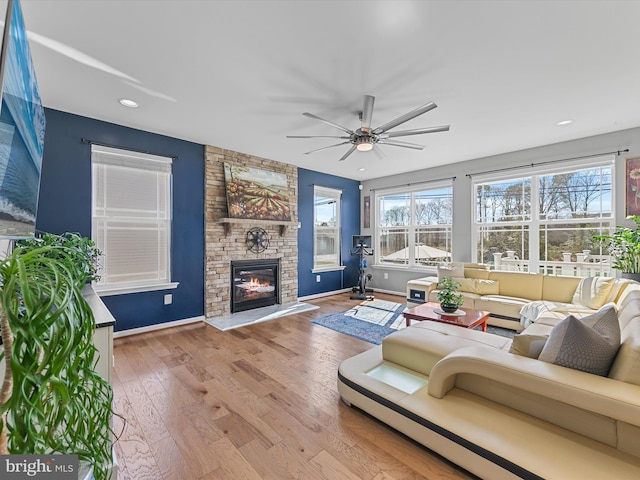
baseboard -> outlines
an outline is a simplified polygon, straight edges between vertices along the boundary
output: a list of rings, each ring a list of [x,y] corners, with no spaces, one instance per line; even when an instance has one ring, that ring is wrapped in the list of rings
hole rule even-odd
[[[193,317],[185,319],[157,324],[137,328],[114,332],[113,338],[118,338],[149,332],[185,325],[193,323],[202,322],[206,319],[204,315],[203,316]]]
[[[301,301],[310,300],[324,297],[331,296],[342,293],[351,292],[352,288],[349,288],[345,289],[337,290],[310,295],[302,297],[298,297],[298,300]]]
[[[339,294],[348,292],[352,292],[352,288],[348,288],[346,289],[337,290],[326,292],[300,297],[297,299],[300,301],[310,300]],[[374,288],[374,293],[377,292],[389,294],[394,295],[405,296],[405,292],[397,292],[389,290],[378,289]]]
[[[374,292],[378,292],[392,295],[396,295],[404,297],[406,296],[406,292],[398,292],[390,290],[375,288],[374,287]]]

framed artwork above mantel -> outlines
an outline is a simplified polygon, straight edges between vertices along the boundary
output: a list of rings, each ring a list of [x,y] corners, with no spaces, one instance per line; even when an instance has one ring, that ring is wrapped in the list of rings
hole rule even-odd
[[[289,190],[287,176],[282,173],[230,163],[224,163],[224,170],[227,204],[228,218],[241,219],[266,220],[291,222],[291,214]]]

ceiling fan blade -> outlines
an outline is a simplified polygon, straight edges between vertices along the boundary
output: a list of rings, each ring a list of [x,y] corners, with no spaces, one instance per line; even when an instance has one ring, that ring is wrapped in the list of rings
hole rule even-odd
[[[307,152],[305,152],[305,154],[309,154],[317,152],[331,148],[342,145],[351,143],[348,141],[346,142],[339,143],[337,144],[331,145],[317,149]]]
[[[361,130],[367,134],[371,129],[371,122],[372,120],[375,97],[368,95],[364,95],[362,117],[362,121]]]
[[[354,132],[340,125],[322,118],[308,112],[304,112],[303,115],[320,121],[334,127],[339,129],[349,134],[353,134]]]
[[[384,160],[386,159],[386,155],[384,154],[383,150],[376,145],[375,144],[373,150],[376,155],[377,155],[379,159]]]
[[[389,122],[388,123],[373,130],[373,134],[378,134],[383,133],[399,125],[408,121],[433,109],[437,107],[437,106],[434,102],[430,102],[421,106]]]
[[[381,140],[377,142],[379,144],[393,146],[408,148],[414,149],[417,150],[421,150],[425,148],[425,146],[423,145],[416,144],[407,142],[397,141],[391,141]]]
[[[383,135],[384,138],[388,138],[404,136],[425,134],[438,132],[449,131],[450,127],[449,124],[445,126],[440,126],[423,128],[410,130],[389,132]]]
[[[339,159],[339,161],[343,161],[356,150],[356,145],[353,145],[347,152],[344,156]]]
[[[286,138],[302,138],[306,139],[311,138],[329,138],[344,139],[348,139],[351,137],[345,136],[336,136],[316,135],[287,135]]]

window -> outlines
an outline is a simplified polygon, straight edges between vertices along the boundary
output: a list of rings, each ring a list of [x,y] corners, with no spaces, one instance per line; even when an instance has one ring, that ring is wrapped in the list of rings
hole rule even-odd
[[[341,269],[340,246],[340,209],[341,191],[325,187],[315,186],[314,189],[314,267],[313,271],[332,270]]]
[[[547,165],[546,170],[539,169],[532,174],[515,176],[490,181],[474,180],[475,200],[475,239],[477,262],[492,264],[494,268],[556,274],[586,276],[610,274],[609,256],[602,255],[599,244],[593,241],[593,236],[608,233],[614,223],[612,182],[613,160],[600,158],[593,162],[560,166],[556,165],[552,171]]]
[[[423,187],[414,191],[385,192],[376,194],[378,221],[376,226],[377,252],[377,260],[379,264],[403,266],[433,266],[451,259],[452,213],[452,185],[449,181],[447,184],[435,184],[427,188]]]
[[[95,289],[102,294],[174,288],[177,284],[170,283],[171,185],[172,159],[100,146],[92,145],[92,238],[103,253],[101,278]]]

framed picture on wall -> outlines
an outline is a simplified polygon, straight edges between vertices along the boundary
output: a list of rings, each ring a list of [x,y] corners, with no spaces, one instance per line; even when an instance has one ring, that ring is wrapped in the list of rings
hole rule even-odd
[[[363,228],[370,228],[370,221],[371,207],[370,203],[371,201],[370,196],[364,196],[363,221]]]
[[[640,215],[640,157],[626,158],[625,179],[625,204],[626,216],[633,215]]]
[[[287,178],[285,174],[246,166],[224,163],[224,171],[228,212],[229,217],[234,218],[291,221],[290,203]]]

